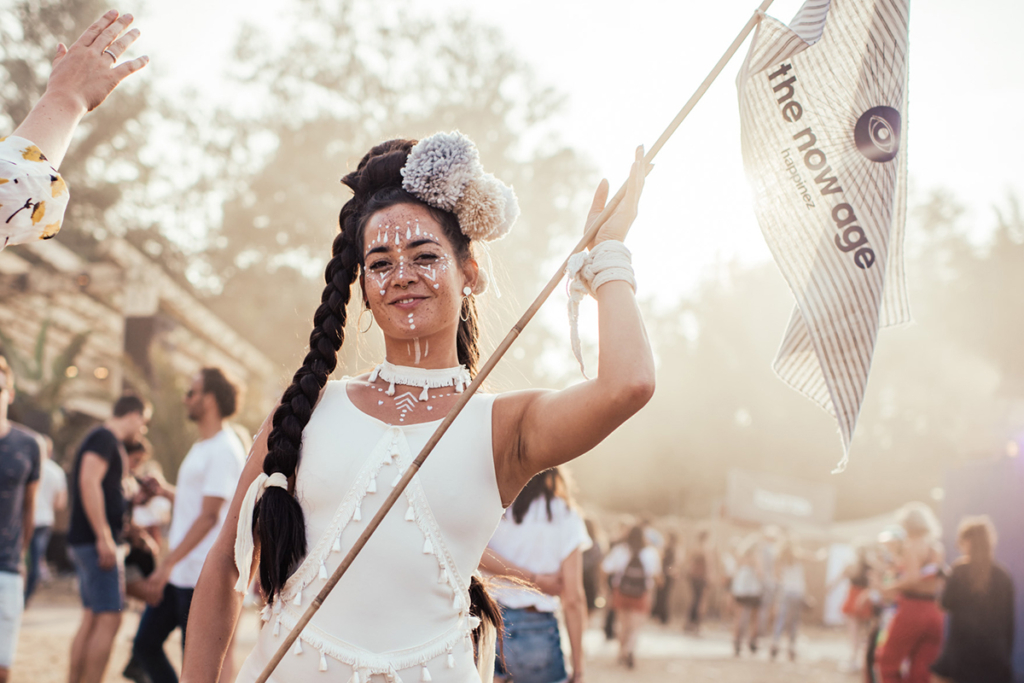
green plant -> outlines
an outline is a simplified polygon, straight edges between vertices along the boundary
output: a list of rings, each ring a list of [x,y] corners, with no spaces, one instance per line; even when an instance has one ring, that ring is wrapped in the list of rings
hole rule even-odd
[[[52,321],[45,319],[36,337],[32,357],[25,356],[4,332],[0,330],[0,349],[10,364],[18,382],[19,390],[16,395],[18,409],[44,413],[51,424],[59,419],[64,390],[71,379],[67,370],[73,367],[89,338],[90,330],[75,334],[64,348],[60,350],[48,365],[46,358],[47,340]]]

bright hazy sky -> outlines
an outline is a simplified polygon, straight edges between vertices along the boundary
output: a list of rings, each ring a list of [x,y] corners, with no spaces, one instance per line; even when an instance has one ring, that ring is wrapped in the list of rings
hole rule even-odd
[[[519,56],[533,66],[538,79],[568,95],[568,107],[556,123],[566,140],[590,158],[616,188],[624,179],[636,144],[651,144],[696,88],[757,6],[756,0],[631,0],[622,3],[597,0],[433,0],[415,3],[426,13],[463,12],[482,22],[500,27]],[[1024,3],[1019,0],[929,0],[912,2],[910,40],[909,170],[916,197],[937,186],[948,189],[970,208],[969,218],[982,230],[994,223],[993,204],[1003,204],[1010,190],[1024,198],[1024,174],[1017,165],[1024,156],[1024,76],[1024,45],[1018,30],[1024,23]],[[640,292],[668,303],[687,293],[706,269],[724,261],[756,262],[770,258],[755,221],[742,166],[735,77],[746,50],[745,45],[660,155],[647,183],[641,217],[629,238],[639,276]],[[144,34],[135,52],[152,55],[149,77],[163,80],[168,88],[188,86],[213,92],[240,22],[245,20],[272,27],[288,3],[284,0],[241,3],[179,0],[151,4],[136,20]],[[787,22],[801,5],[800,0],[777,0],[768,13]]]

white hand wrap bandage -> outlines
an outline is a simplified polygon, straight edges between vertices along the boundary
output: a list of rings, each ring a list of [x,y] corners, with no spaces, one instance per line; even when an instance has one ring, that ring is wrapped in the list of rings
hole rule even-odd
[[[288,490],[288,480],[283,473],[276,472],[268,476],[266,473],[260,473],[250,486],[243,499],[239,513],[234,552],[235,563],[238,570],[239,576],[235,586],[235,590],[244,594],[248,589],[254,550],[254,543],[252,531],[254,506],[267,488],[276,486]]]
[[[627,282],[636,292],[636,286],[630,252],[621,241],[607,240],[598,244],[590,250],[577,253],[571,256],[567,264],[566,273],[569,279],[569,292],[568,311],[570,323],[572,349],[585,377],[586,376],[578,330],[579,305],[585,295],[595,296],[599,287],[611,281],[620,280]]]

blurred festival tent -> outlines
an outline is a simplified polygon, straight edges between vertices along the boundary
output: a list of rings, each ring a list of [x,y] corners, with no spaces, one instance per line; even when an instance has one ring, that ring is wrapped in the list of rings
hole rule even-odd
[[[93,256],[86,259],[55,240],[28,244],[0,252],[0,330],[22,356],[32,358],[36,344],[43,340],[48,364],[66,349],[75,335],[88,331],[88,337],[73,366],[67,369],[68,382],[63,390],[60,407],[65,415],[100,420],[109,415],[112,400],[131,382],[126,360],[150,383],[155,377],[154,358],[158,351],[176,375],[188,376],[204,365],[219,365],[249,386],[249,395],[266,403],[281,390],[278,366],[208,309],[191,292],[187,282],[178,282],[153,259],[124,239],[112,238],[96,243]],[[19,377],[20,389],[31,393],[40,389],[40,380]],[[48,320],[49,326],[44,339],[39,333]],[[47,432],[47,424],[34,424],[35,429]],[[271,405],[259,406],[266,413]]]

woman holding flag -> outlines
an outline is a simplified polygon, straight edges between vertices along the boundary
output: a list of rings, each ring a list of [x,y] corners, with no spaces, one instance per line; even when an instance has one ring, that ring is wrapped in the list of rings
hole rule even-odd
[[[393,140],[374,147],[343,181],[354,193],[343,208],[307,357],[257,439],[230,508],[229,519],[208,558],[196,590],[184,660],[183,681],[214,681],[239,614],[241,595],[256,571],[268,603],[258,644],[243,666],[238,680],[254,680],[378,507],[389,481],[393,487],[472,377],[478,358],[475,296],[486,288],[487,274],[473,257],[474,243],[504,237],[519,213],[514,193],[492,175],[483,173],[474,144],[459,133],[435,135],[421,141]],[[600,353],[597,377],[560,391],[533,390],[473,396],[388,516],[272,674],[272,681],[365,681],[376,674],[390,680],[466,683],[491,676],[480,619],[489,620],[488,599],[472,574],[506,506],[535,474],[564,463],[591,449],[650,399],[654,385],[653,359],[636,301],[629,254],[622,242],[635,218],[646,169],[640,148],[623,197],[586,252],[574,259],[575,289],[589,292],[598,300]],[[382,330],[387,355],[370,373],[329,382],[344,338],[347,302],[357,281],[364,311]],[[603,181],[596,193],[588,225],[604,210],[608,186]],[[480,673],[474,663],[474,643],[479,651]]]

